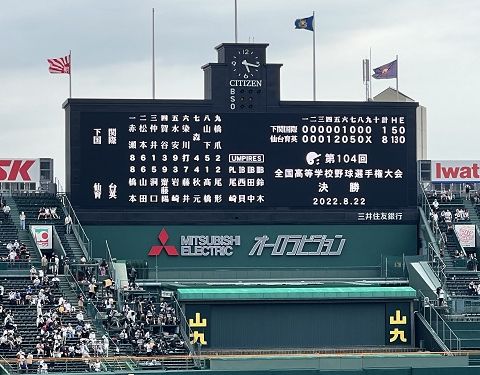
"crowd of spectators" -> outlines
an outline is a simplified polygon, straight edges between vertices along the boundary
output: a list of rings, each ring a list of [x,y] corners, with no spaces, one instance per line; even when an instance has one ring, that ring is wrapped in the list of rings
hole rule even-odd
[[[476,282],[472,280],[469,284],[468,287],[468,295],[473,296],[475,296],[480,295],[480,283],[476,283]]]
[[[151,356],[152,355],[161,355],[174,354],[180,352],[185,352],[187,345],[181,338],[178,333],[178,319],[175,308],[172,304],[162,299],[157,303],[153,297],[146,297],[138,296],[129,301],[125,301],[122,308],[119,312],[113,298],[109,297],[105,298],[104,302],[107,319],[105,324],[107,329],[115,332],[115,339],[120,344],[130,344],[133,349],[134,354]]]
[[[22,242],[16,241],[9,241],[5,246],[6,250],[4,254],[1,255],[1,260],[6,261],[13,263],[17,261],[30,262],[30,253],[26,245]]]
[[[57,213],[57,207],[41,207],[38,212],[37,220],[44,219],[60,219],[60,217]]]
[[[432,209],[430,212],[430,218],[432,222],[437,224],[443,222],[447,224],[447,229],[449,230],[453,229],[453,223],[455,222],[470,221],[469,213],[468,209],[462,207],[456,208],[453,214],[449,207],[440,211],[440,204],[435,197],[431,205]]]
[[[75,301],[71,301],[60,291],[60,280],[58,276],[60,261],[55,255],[51,262],[46,261],[45,255],[42,259],[42,266],[37,269],[32,265],[30,272],[30,284],[16,290],[11,290],[5,293],[5,287],[0,284],[0,322],[3,322],[3,333],[0,339],[0,348],[6,348],[12,350],[18,350],[17,355],[18,367],[21,372],[27,372],[31,369],[35,359],[37,372],[42,373],[48,372],[48,358],[80,358],[87,363],[91,371],[101,371],[101,363],[98,358],[109,355],[109,338],[105,336],[97,337],[95,330],[85,318],[84,301],[83,294],[80,295],[75,307]],[[6,303],[10,306],[24,305],[26,309],[34,309],[36,318],[35,325],[37,329],[34,346],[26,354],[22,348],[22,337],[18,332],[12,311],[3,307],[2,303]]]

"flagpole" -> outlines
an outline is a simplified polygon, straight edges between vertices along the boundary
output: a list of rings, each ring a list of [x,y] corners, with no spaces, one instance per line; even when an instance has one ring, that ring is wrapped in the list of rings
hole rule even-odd
[[[372,63],[372,49],[370,46],[369,55],[369,59],[370,63],[369,72],[368,72],[370,84],[369,89],[369,100],[372,100],[372,84],[373,80],[371,78],[371,66],[373,66]]]
[[[235,13],[234,11],[235,19],[235,43],[238,43],[238,17],[237,4],[237,0],[234,1],[235,9]]]
[[[313,101],[316,101],[316,53],[315,44],[316,46],[315,39],[316,28],[315,25],[315,12],[313,11],[313,58]]]
[[[397,69],[396,74],[396,100],[398,103],[399,99],[398,82],[398,55],[396,55],[396,65]]]
[[[69,52],[69,61],[70,65],[69,70],[69,98],[72,98],[72,87],[71,78],[72,66],[71,53],[71,49]]]
[[[153,7],[152,10],[152,98],[155,99],[155,11]]]

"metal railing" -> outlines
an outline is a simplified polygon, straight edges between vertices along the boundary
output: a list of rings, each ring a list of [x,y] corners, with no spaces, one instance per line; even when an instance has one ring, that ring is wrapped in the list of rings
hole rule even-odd
[[[92,301],[86,296],[82,287],[80,286],[75,277],[71,272],[69,268],[65,271],[65,276],[68,282],[75,287],[76,293],[82,295],[84,299],[84,306],[87,314],[93,317],[93,322],[94,324],[100,332],[104,332],[110,343],[111,343],[117,348],[118,348],[117,344],[113,341],[108,332],[103,325],[102,313],[98,309],[95,305],[93,301]]]
[[[5,374],[11,374],[15,372],[16,372],[16,370],[6,358],[2,355],[0,355],[0,366],[2,370],[3,370]]]
[[[70,216],[72,220],[72,226],[73,232],[81,248],[86,259],[92,259],[92,244],[90,240],[82,226],[66,194],[62,193],[58,193],[57,196],[61,201],[63,206],[64,212]]]
[[[205,368],[200,357],[201,355],[201,344],[198,345],[198,353],[194,346],[190,341],[190,337],[194,337],[193,332],[188,323],[188,319],[187,319],[179,302],[173,293],[173,298],[175,302],[176,306],[177,315],[179,318],[179,324],[180,330],[182,337],[186,344],[191,354],[196,368]]]
[[[418,312],[422,314],[422,315],[439,338],[451,352],[453,350],[460,351],[462,347],[462,341],[455,333],[443,318],[437,311],[434,304],[432,304],[429,298],[424,295],[421,291],[417,291],[418,301],[419,305]]]
[[[444,260],[442,258],[446,249],[446,243],[447,241],[445,236],[441,231],[437,221],[433,220],[432,216],[433,210],[429,202],[424,189],[422,185],[419,182],[419,188],[421,191],[421,200],[420,204],[424,215],[421,215],[424,221],[426,226],[431,225],[426,230],[431,229],[431,233],[433,234],[433,241],[428,242],[428,258],[430,266],[443,285],[445,285],[447,278],[445,271],[446,267]]]
[[[428,243],[428,254],[429,264],[435,275],[437,276],[443,286],[446,282],[447,281],[447,277],[445,272],[446,266],[443,260],[437,253],[432,243],[430,243],[432,242]]]
[[[114,259],[112,256],[110,248],[107,240],[105,240],[106,251],[105,254],[105,259],[107,263],[110,275],[113,281],[114,279],[115,283],[117,283],[116,276],[116,272],[114,266]]]

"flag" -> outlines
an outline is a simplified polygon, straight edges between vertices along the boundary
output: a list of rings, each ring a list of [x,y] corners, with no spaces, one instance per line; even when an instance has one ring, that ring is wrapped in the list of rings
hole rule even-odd
[[[314,17],[313,15],[311,16],[306,18],[296,19],[295,22],[295,29],[303,29],[311,31],[314,31],[313,20],[314,22]]]
[[[48,59],[49,67],[49,72],[53,74],[70,74],[71,61],[70,60],[70,55],[64,56],[66,57]]]
[[[397,60],[395,60],[391,62],[383,65],[374,69],[373,69],[375,74],[372,75],[373,78],[378,79],[386,79],[397,78]]]

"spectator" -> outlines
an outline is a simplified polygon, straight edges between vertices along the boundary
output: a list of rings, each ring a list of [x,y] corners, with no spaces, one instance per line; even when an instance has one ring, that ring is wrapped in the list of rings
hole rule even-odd
[[[59,270],[60,259],[59,258],[56,254],[53,260],[53,274],[58,274]]]
[[[12,248],[12,249],[9,253],[8,258],[10,263],[14,263],[17,258],[17,254],[14,248]]]
[[[469,184],[467,184],[469,183],[465,184],[465,191],[466,197],[464,198],[469,199],[470,199],[470,192],[471,188]]]
[[[95,299],[96,295],[96,285],[94,283],[90,283],[89,286],[89,297],[91,300]]]
[[[45,208],[43,207],[41,207],[38,212],[37,220],[39,220],[41,218],[45,219]]]
[[[53,219],[60,219],[60,217],[57,213],[57,211],[56,213],[57,207],[51,207],[50,210],[51,215]]]
[[[48,260],[45,254],[43,254],[41,260],[41,269],[42,269],[44,273],[46,273],[48,268]]]
[[[21,211],[20,215],[19,215],[21,230],[26,230],[26,216],[24,212],[25,211]]]
[[[134,286],[136,281],[137,273],[136,269],[133,267],[132,267],[129,274],[129,284],[132,286]]]
[[[9,218],[11,209],[9,205],[7,204],[5,204],[3,208],[4,215],[5,219],[8,219]]]
[[[71,233],[72,225],[72,220],[69,214],[65,218],[64,222],[66,230],[66,233],[69,234]]]
[[[442,287],[441,286],[437,288],[437,292],[438,302],[439,307],[442,307],[444,305],[445,293]]]
[[[78,300],[78,301],[77,305],[79,310],[82,311],[84,306],[84,299],[83,295],[79,295]]]
[[[439,201],[438,203],[437,199],[434,199],[434,202],[433,200],[432,205],[435,211],[438,210],[439,206]]]

